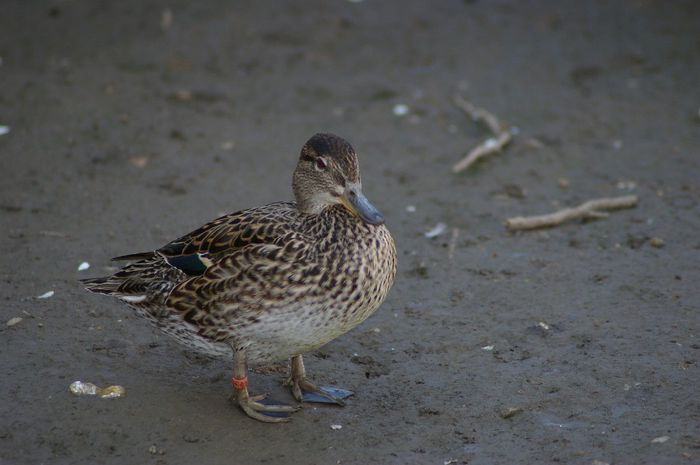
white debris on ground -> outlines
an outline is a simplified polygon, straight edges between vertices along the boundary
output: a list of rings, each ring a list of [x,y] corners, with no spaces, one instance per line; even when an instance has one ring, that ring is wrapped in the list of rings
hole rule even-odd
[[[538,326],[545,330],[549,330],[550,328],[551,327],[547,324],[543,322],[538,322]]]
[[[330,427],[333,430],[338,430],[342,429],[342,425],[338,424],[331,424]]]
[[[445,223],[441,222],[435,226],[425,233],[424,234],[425,238],[431,239],[439,236],[443,234],[444,234],[447,229],[447,225]]]
[[[38,299],[47,299],[53,296],[56,293],[52,290],[50,291],[48,291],[36,297]]]
[[[159,448],[155,446],[157,445],[151,445],[148,450],[149,453],[155,455],[165,455],[166,451],[164,448]]]
[[[0,136],[7,134],[10,132],[10,126],[0,125]]]
[[[97,391],[97,386],[91,383],[84,383],[80,381],[74,381],[69,387],[70,392],[75,395],[96,395]]]
[[[661,436],[655,438],[650,442],[655,443],[663,443],[667,442],[670,438],[669,436]]]
[[[489,351],[493,351],[494,347],[494,345],[489,345],[481,347],[482,350]]]
[[[412,213],[416,212],[416,207],[413,205],[407,205],[405,209],[407,213]]]
[[[619,180],[616,185],[617,189],[622,190],[633,191],[636,187],[636,182],[629,180]]]
[[[124,387],[117,385],[109,386],[105,388],[101,388],[92,383],[87,383],[80,381],[76,381],[70,384],[69,389],[71,393],[78,396],[89,395],[96,395],[104,399],[124,397],[126,395],[126,391]]]
[[[14,317],[7,321],[6,325],[9,327],[11,327],[19,323],[24,319],[20,317]]]
[[[90,264],[88,262],[84,261],[83,263],[82,261],[78,267],[78,271],[84,271],[90,268]]]
[[[409,113],[409,109],[408,105],[404,104],[395,104],[393,108],[393,113],[395,116],[399,116],[399,117],[407,115]]]

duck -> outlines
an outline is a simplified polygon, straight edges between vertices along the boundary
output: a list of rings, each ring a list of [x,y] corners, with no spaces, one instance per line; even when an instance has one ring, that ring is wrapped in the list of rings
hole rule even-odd
[[[119,256],[113,259],[126,264],[110,276],[81,280],[87,291],[114,297],[124,302],[159,329],[187,347],[208,356],[232,358],[232,398],[250,418],[269,423],[284,422],[306,402],[323,402],[343,405],[352,392],[343,389],[317,386],[306,375],[303,354],[316,350],[359,325],[380,307],[394,283],[397,259],[395,243],[385,223],[385,218],[363,194],[358,157],[350,143],[333,133],[314,134],[303,146],[291,180],[294,200],[276,202],[224,215],[152,251]],[[289,360],[289,376],[285,381],[298,405],[275,402],[262,395],[249,395],[247,374],[251,366],[276,363]]]

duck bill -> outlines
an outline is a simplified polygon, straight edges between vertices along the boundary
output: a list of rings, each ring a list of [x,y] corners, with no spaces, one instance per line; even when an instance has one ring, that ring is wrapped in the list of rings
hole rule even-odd
[[[372,205],[359,188],[351,188],[346,191],[342,198],[342,202],[344,206],[363,221],[368,224],[375,225],[379,225],[384,224],[385,220],[383,215]]]

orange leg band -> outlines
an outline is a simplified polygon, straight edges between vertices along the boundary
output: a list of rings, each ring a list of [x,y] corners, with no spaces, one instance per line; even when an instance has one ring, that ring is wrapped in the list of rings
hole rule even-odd
[[[247,389],[248,384],[248,380],[247,376],[243,378],[237,378],[233,377],[231,381],[232,381],[232,385],[235,390],[240,391]]]

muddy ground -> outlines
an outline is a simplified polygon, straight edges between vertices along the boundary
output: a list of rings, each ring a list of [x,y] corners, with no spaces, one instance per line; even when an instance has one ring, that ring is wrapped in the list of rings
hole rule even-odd
[[[0,12],[0,123],[11,130],[0,137],[1,297],[0,464],[251,464],[453,464],[683,464],[700,462],[700,404],[698,396],[700,229],[700,86],[699,4],[693,1],[545,2],[492,1],[333,1],[299,2],[8,0]],[[230,364],[198,357],[155,331],[119,302],[84,292],[76,279],[107,273],[111,256],[155,248],[224,212],[291,197],[290,176],[303,141],[317,131],[332,131],[349,139],[359,152],[366,194],[384,212],[399,249],[399,270],[394,288],[381,310],[361,326],[306,358],[313,379],[356,391],[346,408],[307,407],[287,425],[267,425],[250,420],[228,401]],[[502,225],[508,216],[541,213],[593,197],[638,194],[639,206],[598,221],[573,223],[547,231],[511,234]],[[521,129],[511,148],[456,176],[449,167],[488,134],[452,104],[457,91]],[[128,397],[114,400],[72,397],[67,388],[73,380],[126,386]],[[289,401],[276,372],[252,375],[252,388]],[[430,240],[422,234],[442,221],[447,233]],[[498,413],[506,407],[523,409],[506,420]],[[394,115],[396,104],[408,105],[408,115]],[[76,271],[83,260],[92,264],[88,271]],[[54,289],[52,298],[35,298]]]

